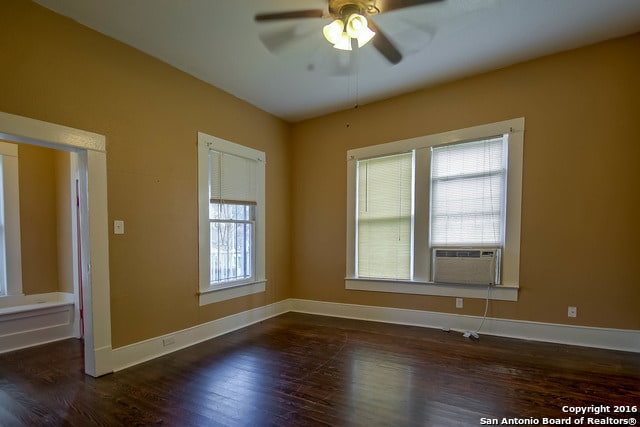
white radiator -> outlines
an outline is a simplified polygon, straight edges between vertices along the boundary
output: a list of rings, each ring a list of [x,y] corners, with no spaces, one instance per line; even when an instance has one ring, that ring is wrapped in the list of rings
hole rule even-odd
[[[437,283],[465,284],[476,285],[492,285],[499,284],[500,258],[500,249],[494,248],[477,248],[463,249],[441,248],[433,248],[433,280]]]

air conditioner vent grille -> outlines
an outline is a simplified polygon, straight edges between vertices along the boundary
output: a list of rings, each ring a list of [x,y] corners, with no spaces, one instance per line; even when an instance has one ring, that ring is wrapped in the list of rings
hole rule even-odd
[[[433,280],[437,283],[467,284],[482,285],[492,285],[499,284],[500,270],[500,249],[496,248],[460,248],[456,249],[448,248],[434,248],[433,253]]]
[[[482,255],[480,250],[459,250],[441,249],[436,251],[436,257],[458,258],[465,257],[478,258]]]

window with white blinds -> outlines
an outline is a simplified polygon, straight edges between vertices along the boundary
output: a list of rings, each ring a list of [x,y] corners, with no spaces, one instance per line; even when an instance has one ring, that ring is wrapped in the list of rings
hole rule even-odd
[[[431,246],[491,246],[502,247],[504,243],[506,173],[506,158],[507,152],[506,137],[499,137],[448,145],[432,147],[431,166]]]
[[[359,277],[403,279],[411,279],[412,239],[412,185],[413,153],[406,153],[358,161],[358,203],[357,236],[358,246],[357,269]]]
[[[257,150],[204,134],[199,132],[198,140],[199,243],[199,283],[200,305],[216,302],[265,291],[265,153]]]
[[[346,289],[402,293],[478,297],[477,289],[450,288],[433,283],[433,248],[444,247],[500,248],[500,286],[492,291],[492,299],[516,300],[519,277],[520,221],[521,212],[524,117],[399,141],[347,150],[347,236]]]

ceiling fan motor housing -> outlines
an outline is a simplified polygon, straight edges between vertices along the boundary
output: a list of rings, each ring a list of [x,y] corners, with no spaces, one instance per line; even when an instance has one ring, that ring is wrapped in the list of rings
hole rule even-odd
[[[376,0],[329,0],[329,14],[336,19],[346,20],[351,14],[359,14],[365,16],[379,14],[379,10],[376,6]]]

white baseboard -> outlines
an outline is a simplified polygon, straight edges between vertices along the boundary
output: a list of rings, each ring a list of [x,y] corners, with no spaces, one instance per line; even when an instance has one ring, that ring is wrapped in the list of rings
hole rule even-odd
[[[105,346],[93,349],[94,356],[92,360],[89,358],[85,358],[85,373],[96,378],[113,372],[112,363],[113,351],[111,346]]]
[[[239,313],[190,328],[111,350],[113,370],[118,371],[213,338],[290,311],[304,313],[337,317],[442,329],[447,328],[453,331],[475,331],[482,321],[481,317],[414,310],[317,301],[297,299],[288,299],[276,303]],[[487,318],[479,333],[482,334],[565,344],[636,352],[640,352],[640,331],[576,326],[514,320]]]
[[[122,347],[117,348],[112,351],[112,362],[114,371],[118,371],[126,368],[216,337],[267,319],[290,311],[290,300],[284,300],[279,302],[239,313],[199,325],[169,334],[153,338]]]
[[[478,334],[491,335],[530,340],[635,352],[640,352],[640,331],[633,330],[589,327],[505,319],[487,318]],[[482,317],[415,310],[338,303],[296,299],[290,299],[291,311],[305,313],[373,321],[417,326],[441,329],[447,328],[453,331],[474,331],[481,325]]]

